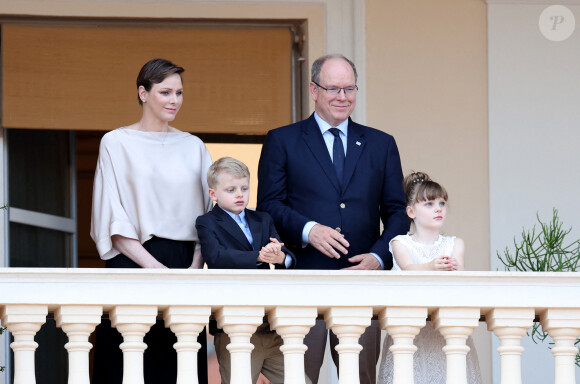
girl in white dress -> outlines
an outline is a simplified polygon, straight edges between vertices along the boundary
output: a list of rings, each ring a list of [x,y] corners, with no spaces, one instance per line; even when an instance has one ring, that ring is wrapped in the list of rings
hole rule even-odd
[[[464,241],[454,236],[442,236],[440,232],[446,218],[448,194],[442,186],[432,180],[426,173],[416,172],[407,176],[404,181],[404,187],[407,205],[406,210],[414,226],[414,232],[393,238],[389,244],[389,249],[393,255],[393,270],[415,270],[452,271],[464,269]],[[446,384],[446,358],[442,349],[445,345],[445,339],[433,326],[431,322],[427,322],[413,342],[418,348],[414,356],[414,376],[415,384]],[[378,384],[393,384],[393,356],[389,349],[393,342],[391,337],[387,335],[384,344]],[[476,351],[470,336],[467,341],[470,350],[467,356],[467,383],[472,384],[481,384],[482,380]]]

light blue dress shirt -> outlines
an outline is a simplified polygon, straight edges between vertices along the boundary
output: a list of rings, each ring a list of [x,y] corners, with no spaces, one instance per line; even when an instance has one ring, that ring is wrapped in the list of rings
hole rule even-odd
[[[247,239],[252,247],[253,249],[253,238],[245,217],[245,210],[243,211],[238,215],[235,214],[226,210],[223,210],[230,215],[242,230],[244,233]]]

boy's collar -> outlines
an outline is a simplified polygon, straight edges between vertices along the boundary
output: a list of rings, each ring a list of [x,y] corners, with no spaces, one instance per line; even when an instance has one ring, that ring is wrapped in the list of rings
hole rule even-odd
[[[245,209],[238,215],[232,212],[226,210],[222,208],[218,206],[221,210],[225,212],[231,217],[235,220],[236,218],[236,216],[240,216],[240,217],[242,220],[245,219]]]

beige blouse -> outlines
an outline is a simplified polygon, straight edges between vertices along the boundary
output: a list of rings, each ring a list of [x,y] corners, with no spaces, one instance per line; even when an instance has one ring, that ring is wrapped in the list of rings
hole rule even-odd
[[[138,240],[143,243],[154,236],[173,240],[196,241],[196,249],[200,247],[195,224],[197,217],[211,210],[212,202],[209,197],[206,177],[207,171],[212,162],[211,157],[204,144],[199,138],[188,133],[179,131],[169,132],[147,132],[123,128],[119,128],[104,135],[101,141],[94,183],[92,212],[91,235],[103,260],[111,259],[119,253],[112,245],[111,236],[115,234]]]

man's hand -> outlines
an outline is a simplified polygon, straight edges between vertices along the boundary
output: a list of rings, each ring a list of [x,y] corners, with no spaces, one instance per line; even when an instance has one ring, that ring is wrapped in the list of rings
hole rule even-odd
[[[349,268],[342,268],[349,270],[382,270],[381,266],[379,262],[374,255],[368,253],[365,254],[360,254],[352,257],[348,259],[349,262],[354,263],[360,263]]]
[[[337,252],[339,252],[345,255],[348,253],[347,249],[349,244],[342,234],[331,228],[317,223],[311,230],[308,236],[308,243],[325,255],[331,258],[339,259],[341,255]]]

